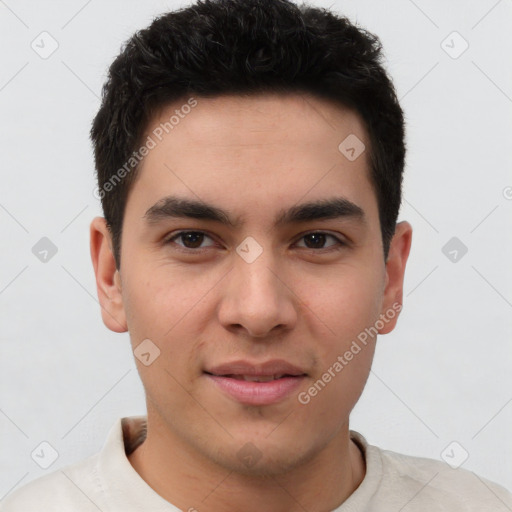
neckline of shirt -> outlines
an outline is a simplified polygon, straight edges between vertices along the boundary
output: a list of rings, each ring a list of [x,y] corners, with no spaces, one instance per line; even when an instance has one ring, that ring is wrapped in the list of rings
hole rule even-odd
[[[98,481],[105,501],[117,508],[121,507],[126,512],[141,510],[151,510],[157,512],[179,512],[179,509],[164,499],[150,487],[131,465],[128,456],[145,440],[147,432],[147,416],[131,416],[117,419],[111,428],[104,445],[99,455],[96,469]],[[333,512],[354,512],[363,508],[377,491],[382,478],[382,460],[379,448],[368,444],[367,440],[358,431],[350,430],[350,437],[362,452],[366,468],[365,475],[361,483],[345,502]]]

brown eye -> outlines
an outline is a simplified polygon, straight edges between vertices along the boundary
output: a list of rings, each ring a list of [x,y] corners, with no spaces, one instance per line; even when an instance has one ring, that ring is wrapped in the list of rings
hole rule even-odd
[[[342,241],[333,235],[327,233],[319,232],[315,232],[304,235],[302,238],[305,242],[305,248],[312,249],[323,249],[332,247],[337,246],[343,246],[344,244]],[[332,244],[325,246],[326,241],[330,238],[335,241]]]
[[[167,243],[176,243],[180,246],[186,249],[197,249],[202,248],[201,245],[205,239],[212,239],[207,235],[200,231],[183,231],[176,234],[172,237],[168,239]],[[202,247],[208,247],[214,244],[212,244]],[[181,241],[181,243],[175,241],[177,240]]]

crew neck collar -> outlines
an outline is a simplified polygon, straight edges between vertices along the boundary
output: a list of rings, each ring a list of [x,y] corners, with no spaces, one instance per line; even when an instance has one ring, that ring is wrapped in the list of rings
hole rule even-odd
[[[157,512],[180,512],[178,508],[165,500],[150,487],[131,465],[128,456],[145,440],[147,431],[147,415],[118,418],[110,430],[105,443],[99,455],[98,462],[98,474],[104,495],[118,508],[128,512],[144,510],[151,510]],[[382,462],[380,451],[377,447],[370,445],[362,435],[354,430],[350,430],[350,437],[360,449],[364,457],[366,469],[364,478],[358,487],[343,504],[332,512],[354,512],[364,510],[379,487],[382,477]]]

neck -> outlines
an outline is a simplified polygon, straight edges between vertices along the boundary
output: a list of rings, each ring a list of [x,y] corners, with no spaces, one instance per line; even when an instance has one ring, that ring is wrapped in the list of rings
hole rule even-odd
[[[153,490],[166,500],[182,510],[193,512],[230,512],[234,510],[243,510],[247,512],[297,512],[307,510],[311,512],[321,512],[332,511],[342,504],[362,482],[366,471],[364,458],[359,448],[349,437],[348,423],[314,456],[284,473],[276,475],[253,475],[241,474],[217,464],[184,441],[160,421],[152,421],[148,413],[147,436],[145,441],[128,456],[131,465]]]

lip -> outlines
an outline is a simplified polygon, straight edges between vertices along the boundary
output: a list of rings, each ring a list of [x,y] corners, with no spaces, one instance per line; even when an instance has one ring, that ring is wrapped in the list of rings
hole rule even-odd
[[[204,374],[211,380],[226,394],[240,403],[248,405],[270,405],[281,401],[295,391],[301,384],[306,376],[293,376],[284,377],[267,382],[254,382],[239,380],[231,377],[227,377]]]
[[[302,369],[283,360],[276,359],[260,363],[252,363],[240,360],[215,366],[205,370],[205,375],[228,396],[240,403],[248,405],[268,405],[280,402],[295,391],[302,383],[307,375]],[[283,377],[267,382],[258,382],[239,380],[232,376],[245,375],[253,377],[261,376],[266,377],[274,375],[283,375]]]
[[[208,368],[204,371],[211,374],[220,376],[227,375],[238,375],[261,376],[279,375],[283,374],[287,375],[296,376],[304,375],[307,373],[300,368],[282,359],[275,359],[259,363],[242,360],[238,360]]]

